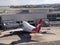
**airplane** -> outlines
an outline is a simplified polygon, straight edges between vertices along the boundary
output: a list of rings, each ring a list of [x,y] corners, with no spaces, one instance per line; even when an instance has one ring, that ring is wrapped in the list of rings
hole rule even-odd
[[[23,22],[23,29],[26,29],[23,31],[32,32],[37,32],[37,34],[40,30],[42,25],[42,19],[39,19],[37,23],[39,24],[36,26],[36,27],[29,24],[28,22],[24,21]]]
[[[11,33],[18,31],[24,31],[34,33],[47,32],[44,30],[45,31],[40,31],[42,26],[42,19],[39,19],[37,23],[38,25],[36,27],[31,25],[26,21],[23,21],[23,27],[21,28],[13,29],[7,30],[2,32],[0,36],[5,35],[5,33],[9,33],[13,32]]]

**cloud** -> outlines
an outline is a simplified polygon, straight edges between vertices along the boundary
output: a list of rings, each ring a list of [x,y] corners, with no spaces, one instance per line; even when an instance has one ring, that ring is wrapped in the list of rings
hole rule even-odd
[[[30,0],[30,4],[49,4],[60,3],[60,0],[51,0],[53,1],[49,0],[31,0],[33,1]]]
[[[49,0],[0,0],[0,5],[27,5],[34,4],[32,5],[41,4],[49,4],[60,3],[60,0],[51,0],[53,1]]]

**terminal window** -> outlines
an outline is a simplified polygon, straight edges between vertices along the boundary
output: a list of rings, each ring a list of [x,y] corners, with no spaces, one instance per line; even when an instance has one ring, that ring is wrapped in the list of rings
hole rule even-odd
[[[21,13],[29,13],[29,10],[22,10]]]
[[[54,14],[50,14],[52,15],[47,15],[47,19],[50,21],[56,21],[56,15]]]
[[[48,20],[51,21],[60,21],[60,14],[48,14],[47,17]]]
[[[56,8],[58,9],[49,9],[49,12],[54,11],[60,11],[60,8]]]
[[[60,17],[60,14],[57,14],[57,17]]]

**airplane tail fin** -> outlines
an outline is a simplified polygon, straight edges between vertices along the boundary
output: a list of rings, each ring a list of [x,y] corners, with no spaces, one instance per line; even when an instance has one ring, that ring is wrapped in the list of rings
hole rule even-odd
[[[41,28],[42,24],[42,19],[39,19],[37,23],[39,24],[36,26],[37,27],[32,30],[38,32],[39,32]]]

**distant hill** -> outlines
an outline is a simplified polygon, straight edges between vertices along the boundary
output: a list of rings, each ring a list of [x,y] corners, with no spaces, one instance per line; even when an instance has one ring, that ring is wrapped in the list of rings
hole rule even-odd
[[[15,5],[9,6],[0,6],[0,8],[47,8],[51,7],[56,8],[60,8],[60,4],[43,4],[39,5],[26,5],[14,6]]]
[[[0,6],[0,9],[3,9],[10,8],[10,6]]]
[[[16,6],[10,6],[10,8],[45,8],[52,7],[57,8],[55,7],[60,7],[60,4],[43,4],[41,5],[28,5]]]

